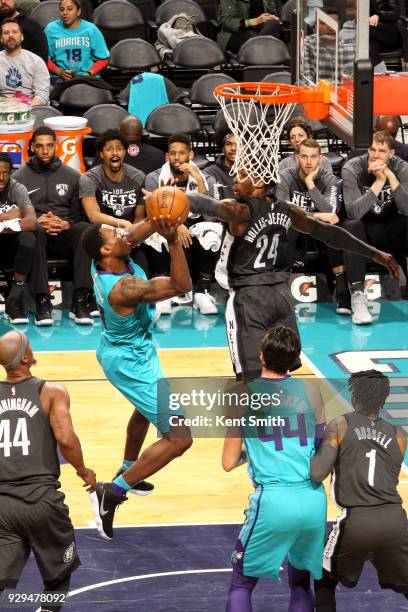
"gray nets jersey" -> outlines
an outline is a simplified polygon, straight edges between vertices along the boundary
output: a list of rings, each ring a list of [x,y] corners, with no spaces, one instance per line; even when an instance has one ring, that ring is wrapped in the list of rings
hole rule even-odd
[[[0,382],[0,495],[7,495],[19,498],[29,502],[37,502],[48,488],[59,488],[60,465],[57,454],[57,444],[46,413],[42,410],[40,394],[44,381],[31,377],[17,383]]]
[[[363,506],[375,506],[390,503],[401,503],[401,499],[397,491],[398,480],[403,457],[397,441],[397,428],[380,418],[374,421],[370,420],[365,414],[356,412],[343,415],[347,423],[345,435],[340,445],[337,459],[334,469],[334,480],[332,484],[332,492],[338,505],[344,508]]]

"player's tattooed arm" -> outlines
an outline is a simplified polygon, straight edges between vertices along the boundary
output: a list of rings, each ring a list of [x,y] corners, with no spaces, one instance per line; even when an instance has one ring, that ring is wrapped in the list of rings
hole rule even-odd
[[[337,250],[343,250],[367,257],[371,258],[377,263],[385,267],[393,277],[399,278],[399,267],[392,255],[378,250],[355,237],[350,233],[339,226],[321,222],[314,218],[307,215],[303,210],[296,206],[288,203],[292,213],[292,225],[294,229],[302,233],[309,234],[316,239]]]
[[[310,474],[311,480],[317,483],[322,482],[331,472],[336,462],[338,454],[339,447],[344,437],[347,426],[347,422],[342,415],[329,423],[325,431],[323,442],[315,455],[310,458]]]
[[[193,193],[187,195],[190,205],[190,211],[195,214],[200,214],[205,216],[217,218],[222,221],[231,222],[237,222],[244,223],[250,221],[250,209],[248,205],[237,201],[233,199],[223,200],[220,201],[203,194]]]

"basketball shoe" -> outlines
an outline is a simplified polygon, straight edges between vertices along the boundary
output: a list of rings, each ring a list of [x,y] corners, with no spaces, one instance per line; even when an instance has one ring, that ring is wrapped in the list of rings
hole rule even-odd
[[[146,481],[142,480],[133,485],[131,489],[127,492],[134,495],[142,496],[146,496],[152,493],[154,489],[154,485]],[[126,471],[120,468],[112,480],[114,480]]]
[[[370,324],[373,320],[371,315],[368,309],[368,299],[366,294],[362,291],[354,291],[351,295],[352,323],[359,325],[366,324]]]
[[[118,506],[127,500],[126,494],[120,497],[112,491],[111,483],[98,482],[95,492],[89,494],[92,507],[98,532],[105,539],[113,539],[113,523],[114,515]]]

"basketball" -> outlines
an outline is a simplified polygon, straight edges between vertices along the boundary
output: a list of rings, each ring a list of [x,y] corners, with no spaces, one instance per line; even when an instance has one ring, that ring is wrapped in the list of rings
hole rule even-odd
[[[157,189],[153,192],[147,203],[147,216],[151,219],[155,217],[158,218],[160,215],[165,216],[169,215],[171,220],[175,223],[180,218],[182,223],[187,219],[189,212],[189,204],[188,199],[184,192],[175,187],[169,186],[165,186]]]

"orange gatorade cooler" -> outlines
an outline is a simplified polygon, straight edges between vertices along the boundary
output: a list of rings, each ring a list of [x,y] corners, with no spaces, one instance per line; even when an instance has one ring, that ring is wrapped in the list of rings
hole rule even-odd
[[[14,170],[18,169],[28,157],[28,148],[33,130],[34,121],[31,117],[31,106],[15,101],[4,99],[0,101],[0,152],[8,153],[12,160]]]
[[[85,135],[91,133],[91,128],[87,127],[87,119],[82,117],[72,116],[61,116],[44,119],[44,124],[55,131],[57,138],[57,155],[63,163],[77,170],[82,173],[86,170],[83,159],[82,148],[82,143]]]

